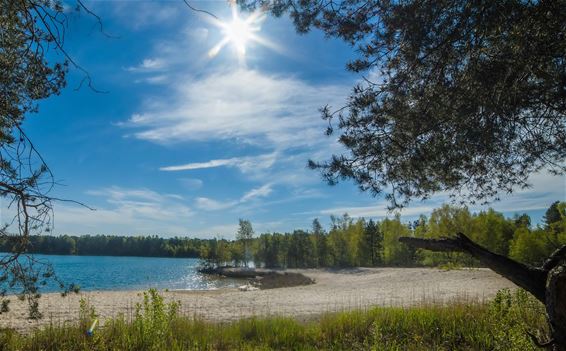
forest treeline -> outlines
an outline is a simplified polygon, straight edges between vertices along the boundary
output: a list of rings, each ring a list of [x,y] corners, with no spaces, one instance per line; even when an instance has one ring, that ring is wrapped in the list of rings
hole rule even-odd
[[[276,268],[350,267],[359,266],[414,266],[418,265],[435,266],[446,264],[474,265],[476,263],[469,255],[461,253],[438,253],[415,249],[399,242],[399,237],[408,236],[423,238],[436,238],[463,232],[476,242],[494,252],[509,256],[524,263],[539,264],[555,250],[566,243],[566,202],[556,202],[547,209],[542,225],[532,226],[530,217],[525,214],[507,218],[502,214],[491,209],[474,214],[465,207],[457,207],[446,205],[434,210],[428,218],[424,216],[413,222],[403,222],[399,215],[379,221],[352,218],[346,214],[340,217],[331,217],[330,229],[325,230],[316,218],[310,231],[297,230],[291,233],[276,233],[262,234],[251,240],[251,244],[246,245],[244,241],[211,240],[202,250],[201,256],[209,265],[218,266],[229,264],[242,265],[251,260],[257,266]],[[246,255],[245,246],[251,247]]]
[[[530,217],[525,214],[507,218],[502,214],[491,209],[477,213],[471,213],[467,208],[445,205],[433,211],[429,217],[422,216],[416,221],[405,223],[399,215],[378,221],[352,218],[346,214],[339,217],[331,216],[330,228],[325,229],[316,218],[309,231],[297,230],[290,233],[265,233],[254,237],[250,221],[241,221],[251,233],[245,240],[205,239],[177,237],[168,239],[155,236],[119,236],[99,235],[71,236],[67,235],[53,236],[31,236],[27,252],[32,253],[69,255],[99,255],[201,258],[206,264],[215,266],[228,265],[243,265],[252,261],[257,266],[273,268],[344,267],[363,266],[413,266],[418,265],[435,266],[451,263],[471,266],[476,262],[467,255],[459,253],[437,253],[415,249],[398,242],[399,237],[406,236],[425,238],[436,238],[462,232],[481,245],[493,251],[530,264],[538,264],[558,247],[566,244],[566,203],[557,201],[548,208],[541,224],[533,227]],[[2,237],[0,241],[0,252],[10,252],[12,243],[9,237]]]
[[[164,257],[198,258],[204,246],[210,245],[210,240],[193,238],[163,238],[156,236],[130,236],[92,235],[76,236],[62,235],[58,236],[46,235],[30,236],[30,242],[26,251],[29,253],[63,255],[121,256]],[[0,252],[10,252],[12,248],[12,242],[9,237],[2,237],[0,241]]]

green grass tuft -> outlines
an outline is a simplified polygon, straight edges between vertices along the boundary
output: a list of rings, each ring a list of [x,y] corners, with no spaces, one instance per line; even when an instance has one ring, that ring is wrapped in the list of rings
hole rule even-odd
[[[511,350],[536,350],[526,331],[543,336],[548,334],[543,306],[527,293],[521,290],[513,293],[508,290],[501,290],[493,301],[486,303],[460,301],[445,305],[424,304],[416,307],[380,307],[365,311],[356,311],[327,314],[308,322],[300,322],[294,319],[281,317],[244,319],[233,323],[212,323],[180,315],[178,302],[165,303],[162,297],[153,289],[144,294],[144,302],[138,305],[132,321],[126,321],[123,315],[107,321],[89,337],[84,333],[96,315],[94,308],[82,300],[78,325],[53,325],[24,336],[10,330],[0,330],[0,350],[244,350]]]

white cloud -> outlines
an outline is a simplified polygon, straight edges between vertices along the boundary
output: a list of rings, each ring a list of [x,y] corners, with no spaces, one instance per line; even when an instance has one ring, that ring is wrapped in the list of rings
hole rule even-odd
[[[341,215],[346,213],[353,217],[380,217],[380,218],[394,215],[395,212],[388,211],[385,203],[380,203],[382,204],[371,206],[350,206],[329,208],[319,211],[319,214],[324,215]],[[406,208],[401,211],[400,212],[402,216],[417,216],[421,214],[429,214],[436,206],[415,206]]]
[[[238,204],[238,201],[219,201],[204,197],[200,197],[195,199],[195,206],[202,210],[213,211],[226,209],[234,206]]]
[[[155,85],[163,85],[167,84],[170,78],[168,75],[164,74],[159,74],[161,75],[157,75],[144,78],[137,79],[133,82],[138,83],[145,83]]]
[[[566,201],[566,177],[555,176],[550,174],[546,169],[542,171],[534,174],[529,179],[532,187],[525,189],[521,189],[511,194],[501,194],[501,200],[492,202],[486,205],[470,204],[467,207],[473,212],[478,212],[486,209],[490,207],[500,212],[510,213],[514,212],[518,213],[546,209],[555,201]],[[388,203],[382,199],[378,199],[375,205],[367,206],[341,206],[333,207],[321,210],[315,213],[326,215],[340,215],[347,213],[353,217],[384,217],[393,215],[394,213],[387,210]],[[401,215],[405,218],[417,217],[422,214],[429,215],[434,209],[438,208],[444,203],[450,203],[451,200],[448,194],[437,194],[425,201],[415,201],[405,208],[400,211]]]
[[[161,167],[160,170],[165,171],[183,171],[190,170],[205,169],[225,166],[228,167],[236,167],[245,173],[254,170],[270,168],[274,163],[276,159],[276,153],[270,153],[257,156],[236,157],[228,159],[217,159],[204,162],[189,163],[181,165]]]
[[[132,72],[144,72],[160,70],[164,68],[165,68],[165,62],[163,59],[157,58],[153,59],[149,58],[145,58],[139,65],[128,67],[125,69]]]
[[[193,78],[179,79],[179,83],[175,86],[172,100],[156,99],[147,101],[145,110],[132,116],[126,125],[141,130],[135,133],[136,138],[162,143],[189,141],[234,140],[277,150],[315,145],[326,139],[322,135],[324,124],[320,117],[317,109],[327,104],[342,105],[349,87],[324,85],[320,86],[312,85],[293,77],[268,75],[256,71],[239,69],[231,72],[211,74],[203,78]]]
[[[206,162],[198,163],[191,163],[182,165],[174,166],[161,167],[160,170],[165,171],[178,171],[191,170],[212,168],[224,166],[233,166],[238,164],[239,158],[234,158],[230,159],[223,159],[211,160]]]
[[[157,233],[175,235],[188,232],[188,228],[193,212],[191,208],[185,204],[182,196],[175,194],[161,194],[145,188],[139,189],[122,188],[114,186],[100,189],[87,191],[87,194],[104,199],[101,206],[96,206],[94,211],[79,206],[55,205],[55,231],[61,233],[72,227],[72,234],[89,234],[98,233],[99,228],[105,228],[106,233],[123,234]]]
[[[244,194],[240,200],[241,203],[246,202],[252,199],[260,197],[265,197],[272,193],[272,188],[270,184],[266,184],[258,188],[255,188]]]
[[[227,200],[221,201],[212,199],[205,197],[200,197],[195,200],[195,206],[201,210],[212,211],[223,210],[235,207],[236,206],[247,203],[255,199],[262,198],[269,196],[272,192],[272,184],[266,184],[258,188],[254,188],[247,192],[238,200]]]
[[[131,200],[157,202],[166,202],[164,201],[171,198],[176,199],[182,199],[181,195],[173,194],[161,194],[145,188],[139,189],[130,189],[114,186],[95,190],[86,191],[88,195],[102,196],[108,199],[108,201],[118,203],[122,201]]]

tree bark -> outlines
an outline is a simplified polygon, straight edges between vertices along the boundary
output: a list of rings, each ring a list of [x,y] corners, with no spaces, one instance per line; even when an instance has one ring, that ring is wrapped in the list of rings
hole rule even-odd
[[[546,309],[549,322],[551,329],[552,340],[554,341],[555,350],[560,351],[566,351],[566,265],[564,263],[553,268],[549,273],[546,289]]]
[[[505,256],[494,253],[472,241],[462,233],[458,233],[455,238],[424,239],[409,237],[403,237],[399,239],[402,243],[418,248],[434,251],[456,251],[469,253],[483,264],[532,294],[539,300],[546,305],[548,319],[551,329],[551,340],[543,345],[556,351],[566,351],[566,246],[559,249],[550,256],[540,268],[528,266],[513,260]]]

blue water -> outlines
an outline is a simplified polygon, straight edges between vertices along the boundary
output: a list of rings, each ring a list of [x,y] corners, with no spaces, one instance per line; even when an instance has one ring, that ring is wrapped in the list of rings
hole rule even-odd
[[[198,264],[198,259],[139,257],[86,256],[40,255],[34,255],[35,258],[51,263],[58,277],[66,284],[72,283],[78,284],[83,291],[100,290],[145,290],[151,288],[178,290],[206,290],[227,287],[234,287],[242,284],[242,280],[214,277],[199,274],[196,269]],[[41,288],[41,292],[50,292],[59,291],[57,285],[52,282]]]

